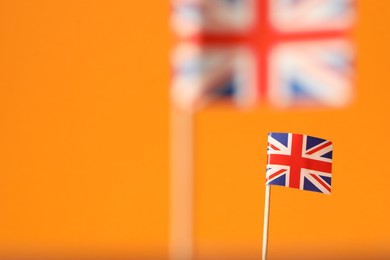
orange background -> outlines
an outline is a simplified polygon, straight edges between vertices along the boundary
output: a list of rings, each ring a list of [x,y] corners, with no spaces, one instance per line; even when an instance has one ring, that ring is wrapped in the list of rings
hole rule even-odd
[[[152,258],[163,259],[168,257],[169,187],[169,55],[172,40],[168,26],[169,6],[166,1],[9,1],[0,1],[0,255],[39,256],[98,257],[126,257],[132,259]],[[196,135],[195,253],[198,259],[259,258],[261,251],[267,131],[299,132],[329,139],[334,142],[333,191],[331,196],[276,187],[272,187],[269,245],[269,259],[357,258],[368,259],[390,257],[389,191],[390,172],[387,168],[390,126],[389,80],[390,40],[388,29],[390,22],[390,1],[359,1],[359,19],[355,36],[358,52],[356,98],[354,104],[347,109],[314,111],[278,111],[262,106],[250,111],[238,111],[232,108],[213,106],[198,113],[195,119]]]

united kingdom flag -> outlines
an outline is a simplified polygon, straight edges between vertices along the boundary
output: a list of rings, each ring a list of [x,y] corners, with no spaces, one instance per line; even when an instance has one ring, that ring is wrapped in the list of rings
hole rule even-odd
[[[353,44],[348,35],[355,22],[356,12],[356,0],[171,0],[172,13],[171,18],[173,28],[180,42],[190,42],[195,43],[205,50],[201,55],[191,57],[188,62],[195,63],[201,60],[207,61],[214,59],[207,56],[215,56],[215,50],[207,51],[214,46],[219,46],[218,55],[223,55],[225,60],[231,59],[231,49],[240,46],[253,51],[252,56],[257,62],[250,61],[246,54],[236,53],[234,60],[240,59],[242,64],[246,63],[245,69],[230,69],[230,79],[240,78],[251,79],[250,83],[257,85],[248,87],[233,81],[235,93],[251,93],[253,98],[240,98],[239,104],[263,103],[282,108],[301,107],[346,107],[354,98],[355,53]],[[180,104],[203,104],[213,100],[219,100],[222,96],[226,101],[226,95],[215,95],[215,91],[209,92],[204,89],[225,89],[226,84],[221,85],[219,81],[207,81],[210,77],[218,74],[225,67],[231,66],[231,62],[211,68],[196,67],[199,81],[210,82],[208,86],[200,84],[196,81],[190,85],[192,75],[182,70],[177,70],[173,73],[174,85],[173,92],[177,92],[176,78],[185,79],[186,88],[180,87],[180,95],[174,94]],[[236,95],[232,94],[227,97],[236,102]],[[176,60],[177,64],[172,67],[182,67],[181,61]],[[182,88],[189,93],[181,92]],[[254,70],[256,77],[252,76]]]
[[[332,142],[319,138],[305,135],[288,133],[269,133],[268,138],[268,153],[266,179],[266,185],[276,185],[328,194],[331,194],[332,160]]]

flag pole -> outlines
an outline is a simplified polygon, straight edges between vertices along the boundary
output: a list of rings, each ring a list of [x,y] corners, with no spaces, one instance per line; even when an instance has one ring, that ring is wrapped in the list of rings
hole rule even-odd
[[[190,260],[193,256],[193,169],[193,124],[194,116],[192,112],[181,110],[172,103],[171,110],[171,127],[170,131],[171,153],[170,197],[170,226],[169,230],[170,236],[170,260]]]
[[[263,235],[262,257],[262,260],[266,260],[267,256],[268,238],[269,217],[270,201],[270,189],[271,189],[270,185],[266,185],[265,194],[264,216]]]

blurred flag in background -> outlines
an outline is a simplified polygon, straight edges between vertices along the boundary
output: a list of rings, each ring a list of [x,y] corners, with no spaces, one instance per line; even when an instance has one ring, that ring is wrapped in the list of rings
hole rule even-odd
[[[228,94],[240,105],[252,105],[256,103],[265,103],[275,107],[287,108],[301,106],[341,107],[346,106],[352,101],[354,94],[354,64],[355,56],[353,44],[347,36],[355,21],[355,1],[351,0],[286,0],[268,1],[238,0],[173,0],[172,5],[172,27],[177,36],[176,50],[173,51],[172,95],[175,103],[182,107],[191,107],[224,97]]]

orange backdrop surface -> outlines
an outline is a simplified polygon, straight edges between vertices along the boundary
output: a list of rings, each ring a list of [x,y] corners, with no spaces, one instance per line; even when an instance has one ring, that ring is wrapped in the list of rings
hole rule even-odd
[[[0,255],[92,257],[96,256],[163,259],[168,257],[169,207],[169,54],[172,41],[168,25],[170,5],[165,1],[14,1],[0,1]],[[267,131],[285,131],[303,133],[330,139],[334,142],[333,190],[330,196],[273,186],[271,205],[269,246],[269,259],[359,258],[366,259],[390,257],[390,208],[388,156],[390,125],[389,79],[390,41],[390,1],[359,1],[358,27],[354,35],[358,52],[356,96],[354,103],[346,109],[308,111],[304,110],[278,111],[262,106],[250,111],[240,111],[224,106],[213,106],[198,113],[195,119],[196,156],[195,197],[195,254],[198,259],[257,259],[261,254]]]

